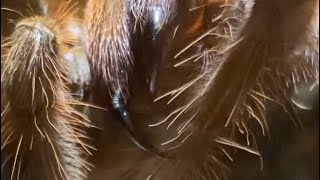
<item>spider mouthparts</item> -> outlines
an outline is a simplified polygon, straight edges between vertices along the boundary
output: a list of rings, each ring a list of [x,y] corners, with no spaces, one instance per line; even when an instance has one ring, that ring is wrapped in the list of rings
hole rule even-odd
[[[120,116],[120,121],[121,123],[129,134],[129,138],[133,141],[134,144],[142,150],[150,153],[156,157],[162,159],[167,159],[167,157],[164,153],[159,151],[157,148],[145,141],[143,137],[141,137],[133,123],[129,113],[127,109],[127,107],[125,107],[124,102],[120,96],[121,95],[114,95],[112,98],[112,104],[113,108]]]

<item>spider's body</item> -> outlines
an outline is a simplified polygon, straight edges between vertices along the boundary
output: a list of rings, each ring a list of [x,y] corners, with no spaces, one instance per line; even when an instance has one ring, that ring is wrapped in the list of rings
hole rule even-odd
[[[63,1],[52,1],[40,0],[39,5],[42,15],[20,21],[12,33],[8,40],[2,41],[6,51],[2,51],[2,99],[2,144],[3,148],[2,173],[14,172],[4,178],[37,179],[67,179],[71,180],[130,179],[205,180],[218,179],[292,179],[291,175],[273,170],[271,164],[279,164],[279,170],[286,163],[291,165],[298,156],[307,161],[318,149],[313,140],[318,138],[315,127],[314,115],[304,116],[316,106],[307,95],[311,92],[318,92],[319,51],[318,0],[119,0],[88,0],[86,6],[82,0],[77,13],[72,13],[67,7],[58,13],[62,16],[51,16]],[[25,122],[13,110],[25,113],[48,112],[39,118],[52,120],[42,122],[40,130],[48,132],[45,138],[57,142],[64,138],[68,139],[67,143],[57,144],[51,143],[61,155],[56,159],[48,144],[41,143],[41,139],[34,138],[36,151],[29,150],[23,142],[33,137],[36,127]],[[317,177],[312,168],[302,169],[313,164],[297,160],[296,173],[309,180]],[[61,165],[45,167],[45,172],[38,174],[35,169],[44,161],[30,161],[37,153],[50,163],[59,160]],[[91,104],[96,108],[75,109],[72,102],[74,98],[85,102],[76,104]],[[40,37],[35,35],[45,23],[62,25],[41,29]],[[73,93],[81,95],[71,97],[66,78],[71,80]],[[81,144],[77,138],[89,137],[91,145]],[[88,158],[87,147],[95,146],[97,150]],[[55,121],[56,117],[62,117],[64,112],[70,114],[67,119]],[[48,78],[42,73],[33,73],[35,69],[49,73]],[[279,151],[280,147],[287,151],[285,159]],[[36,83],[37,79],[47,79],[52,81]],[[37,45],[39,37],[46,41]],[[303,133],[296,130],[305,125]],[[85,114],[90,121],[82,121]],[[7,153],[18,148],[18,153]],[[43,147],[49,151],[39,151]],[[127,132],[130,138],[122,135]],[[79,121],[73,121],[75,115]],[[52,121],[58,126],[51,126]]]

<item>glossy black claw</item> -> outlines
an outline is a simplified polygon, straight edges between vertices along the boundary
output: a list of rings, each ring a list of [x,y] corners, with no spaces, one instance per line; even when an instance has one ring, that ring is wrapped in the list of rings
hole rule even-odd
[[[167,157],[165,155],[165,154],[161,152],[156,148],[152,145],[146,142],[143,137],[139,134],[133,123],[128,110],[126,106],[125,105],[124,101],[121,97],[120,95],[114,95],[112,98],[112,104],[113,108],[120,116],[120,121],[129,134],[130,139],[141,149],[152,154],[157,157],[162,159]]]

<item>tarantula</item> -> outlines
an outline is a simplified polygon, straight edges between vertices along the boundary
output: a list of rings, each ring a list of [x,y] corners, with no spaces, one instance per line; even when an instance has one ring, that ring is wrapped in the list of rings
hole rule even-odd
[[[1,46],[1,177],[5,179],[59,180],[142,179],[194,180],[229,179],[292,179],[300,172],[303,179],[315,179],[318,173],[299,169],[293,174],[274,175],[284,170],[274,171],[272,165],[277,163],[281,170],[289,160],[301,155],[303,159],[314,158],[317,147],[315,139],[319,139],[317,125],[318,117],[308,112],[319,106],[312,101],[318,95],[319,73],[319,33],[318,0],[98,0],[80,0],[76,1],[54,0],[2,1]],[[310,162],[303,164],[302,160],[296,160],[302,166],[320,166]],[[282,152],[271,154],[283,147],[285,151],[285,159]],[[305,126],[303,133],[297,130]]]

